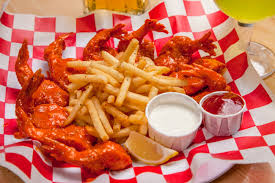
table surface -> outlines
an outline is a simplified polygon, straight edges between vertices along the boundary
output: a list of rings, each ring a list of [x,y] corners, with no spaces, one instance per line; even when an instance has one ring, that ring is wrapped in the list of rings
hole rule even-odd
[[[78,16],[82,14],[83,10],[83,0],[46,0],[10,0],[7,8],[10,12],[23,13],[31,13],[39,15],[61,15]],[[226,173],[214,181],[216,183],[227,183],[231,182],[250,183],[259,183],[257,182],[271,183],[275,182],[275,163],[261,163],[257,164],[236,165],[232,168]],[[256,42],[261,43],[271,49],[275,52],[275,38],[274,34],[275,30],[275,17],[272,17],[255,24],[253,31],[252,40]],[[6,168],[0,167],[0,182],[19,183],[23,181]],[[268,78],[264,80],[274,94],[275,94],[275,73]],[[0,0],[0,7],[2,7],[4,0]],[[59,8],[63,6],[65,8]],[[275,66],[275,59],[274,64]]]

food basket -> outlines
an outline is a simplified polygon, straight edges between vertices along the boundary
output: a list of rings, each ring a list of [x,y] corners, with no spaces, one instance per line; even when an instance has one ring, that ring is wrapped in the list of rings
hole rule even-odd
[[[211,0],[194,0],[190,1],[184,0],[167,0],[158,4],[140,16],[130,15],[111,12],[96,12],[77,18],[62,16],[39,16],[28,14],[16,14],[3,11],[0,21],[0,107],[0,165],[9,169],[15,173],[25,182],[82,182],[86,180],[94,180],[94,182],[173,182],[177,183],[182,182],[195,181],[201,168],[208,162],[214,160],[224,164],[270,162],[275,160],[275,118],[274,114],[275,108],[274,97],[248,61],[246,53],[242,50],[238,34],[234,26],[234,20],[222,13]],[[59,35],[65,32],[73,32],[73,36],[66,40],[66,49],[63,56],[81,59],[83,50],[88,41],[94,36],[96,32],[104,28],[110,28],[119,23],[124,23],[128,31],[135,30],[141,26],[147,18],[158,19],[160,23],[164,24],[169,32],[168,34],[154,32],[146,36],[147,39],[154,41],[157,54],[165,43],[174,35],[188,36],[192,39],[197,39],[210,30],[217,46],[216,53],[216,59],[226,64],[227,70],[224,75],[233,92],[241,95],[246,101],[247,109],[244,114],[240,130],[232,136],[224,137],[216,137],[209,133],[204,127],[200,128],[191,146],[170,161],[160,166],[150,166],[134,161],[132,166],[124,170],[106,172],[96,177],[91,177],[88,172],[79,167],[62,162],[52,161],[44,157],[37,147],[38,142],[27,139],[15,139],[13,135],[17,130],[15,111],[15,102],[20,86],[16,78],[14,64],[23,39],[27,39],[30,56],[29,62],[34,71],[42,67],[44,75],[48,69],[48,64],[43,58],[43,50],[48,45]],[[192,56],[195,58],[207,55],[202,51],[198,51]],[[113,39],[108,42],[110,46],[117,47],[118,40]]]

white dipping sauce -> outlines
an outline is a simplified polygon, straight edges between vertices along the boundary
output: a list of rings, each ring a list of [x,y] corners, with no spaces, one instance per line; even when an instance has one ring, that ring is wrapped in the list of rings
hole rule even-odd
[[[196,127],[198,122],[199,116],[194,110],[194,109],[188,106],[183,104],[171,103],[165,103],[163,104],[158,105],[151,111],[150,116],[150,121],[152,126],[160,132],[169,135],[182,135],[189,132],[193,131]]]

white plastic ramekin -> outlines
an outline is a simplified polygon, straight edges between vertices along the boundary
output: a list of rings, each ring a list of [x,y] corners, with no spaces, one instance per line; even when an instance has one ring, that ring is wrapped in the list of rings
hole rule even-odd
[[[200,102],[200,107],[203,113],[203,123],[206,129],[211,133],[216,136],[228,136],[232,135],[238,131],[240,127],[242,120],[243,116],[243,112],[244,112],[246,108],[246,104],[244,99],[240,96],[238,95],[243,101],[244,104],[242,109],[238,112],[233,114],[227,115],[217,115],[210,113],[203,108],[202,106],[205,100],[210,97],[214,95],[221,95],[225,93],[228,93],[228,91],[218,91],[209,94],[203,97]]]
[[[158,95],[150,100],[146,107],[145,113],[148,120],[148,125],[149,137],[163,145],[167,147],[178,151],[182,151],[188,147],[191,143],[195,137],[198,129],[200,126],[202,122],[202,113],[199,106],[195,100],[187,95],[175,92],[169,92]],[[174,103],[186,105],[194,109],[194,111],[198,116],[198,120],[196,124],[193,129],[189,132],[188,133],[184,132],[180,135],[174,135],[168,134],[170,135],[160,132],[151,122],[150,115],[153,109],[159,105],[164,104],[166,103]],[[173,124],[174,123],[167,121],[167,123],[171,123],[172,126]]]

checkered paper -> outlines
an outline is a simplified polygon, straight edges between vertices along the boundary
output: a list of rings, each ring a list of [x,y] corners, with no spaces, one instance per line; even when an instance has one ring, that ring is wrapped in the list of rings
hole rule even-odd
[[[200,166],[211,159],[215,158],[234,163],[245,163],[268,162],[275,160],[275,106],[274,97],[258,76],[251,64],[247,62],[247,54],[240,49],[241,45],[232,19],[228,17],[220,11],[211,0],[170,0],[160,3],[147,12],[140,16],[132,16],[108,12],[97,12],[80,18],[64,17],[41,17],[33,15],[17,14],[12,14],[4,11],[0,20],[0,165],[8,168],[17,174],[26,182],[81,182],[88,179],[97,182],[170,182],[174,183],[193,181]],[[97,177],[91,178],[88,172],[76,166],[62,162],[51,161],[44,157],[36,147],[37,142],[27,139],[16,139],[12,136],[17,130],[16,118],[14,110],[16,97],[21,87],[17,81],[14,66],[17,55],[23,39],[28,39],[30,56],[29,63],[34,71],[42,67],[44,75],[48,69],[48,64],[43,58],[43,49],[64,32],[73,32],[73,35],[66,40],[66,49],[63,55],[65,57],[82,58],[83,49],[89,40],[102,28],[110,28],[120,23],[126,24],[126,30],[133,31],[140,27],[146,18],[158,19],[160,23],[164,24],[169,32],[168,34],[153,32],[145,37],[154,41],[156,46],[156,53],[158,53],[164,44],[174,35],[181,35],[196,39],[200,38],[206,31],[211,31],[217,47],[217,59],[226,64],[227,70],[224,76],[234,92],[243,96],[247,103],[247,107],[240,130],[235,135],[227,137],[214,137],[204,128],[200,128],[192,145],[182,153],[165,164],[158,166],[148,166],[139,162],[133,162],[132,166],[125,170],[105,172]],[[205,56],[204,51],[195,52],[194,57]],[[116,46],[119,40],[111,40],[108,45]]]

